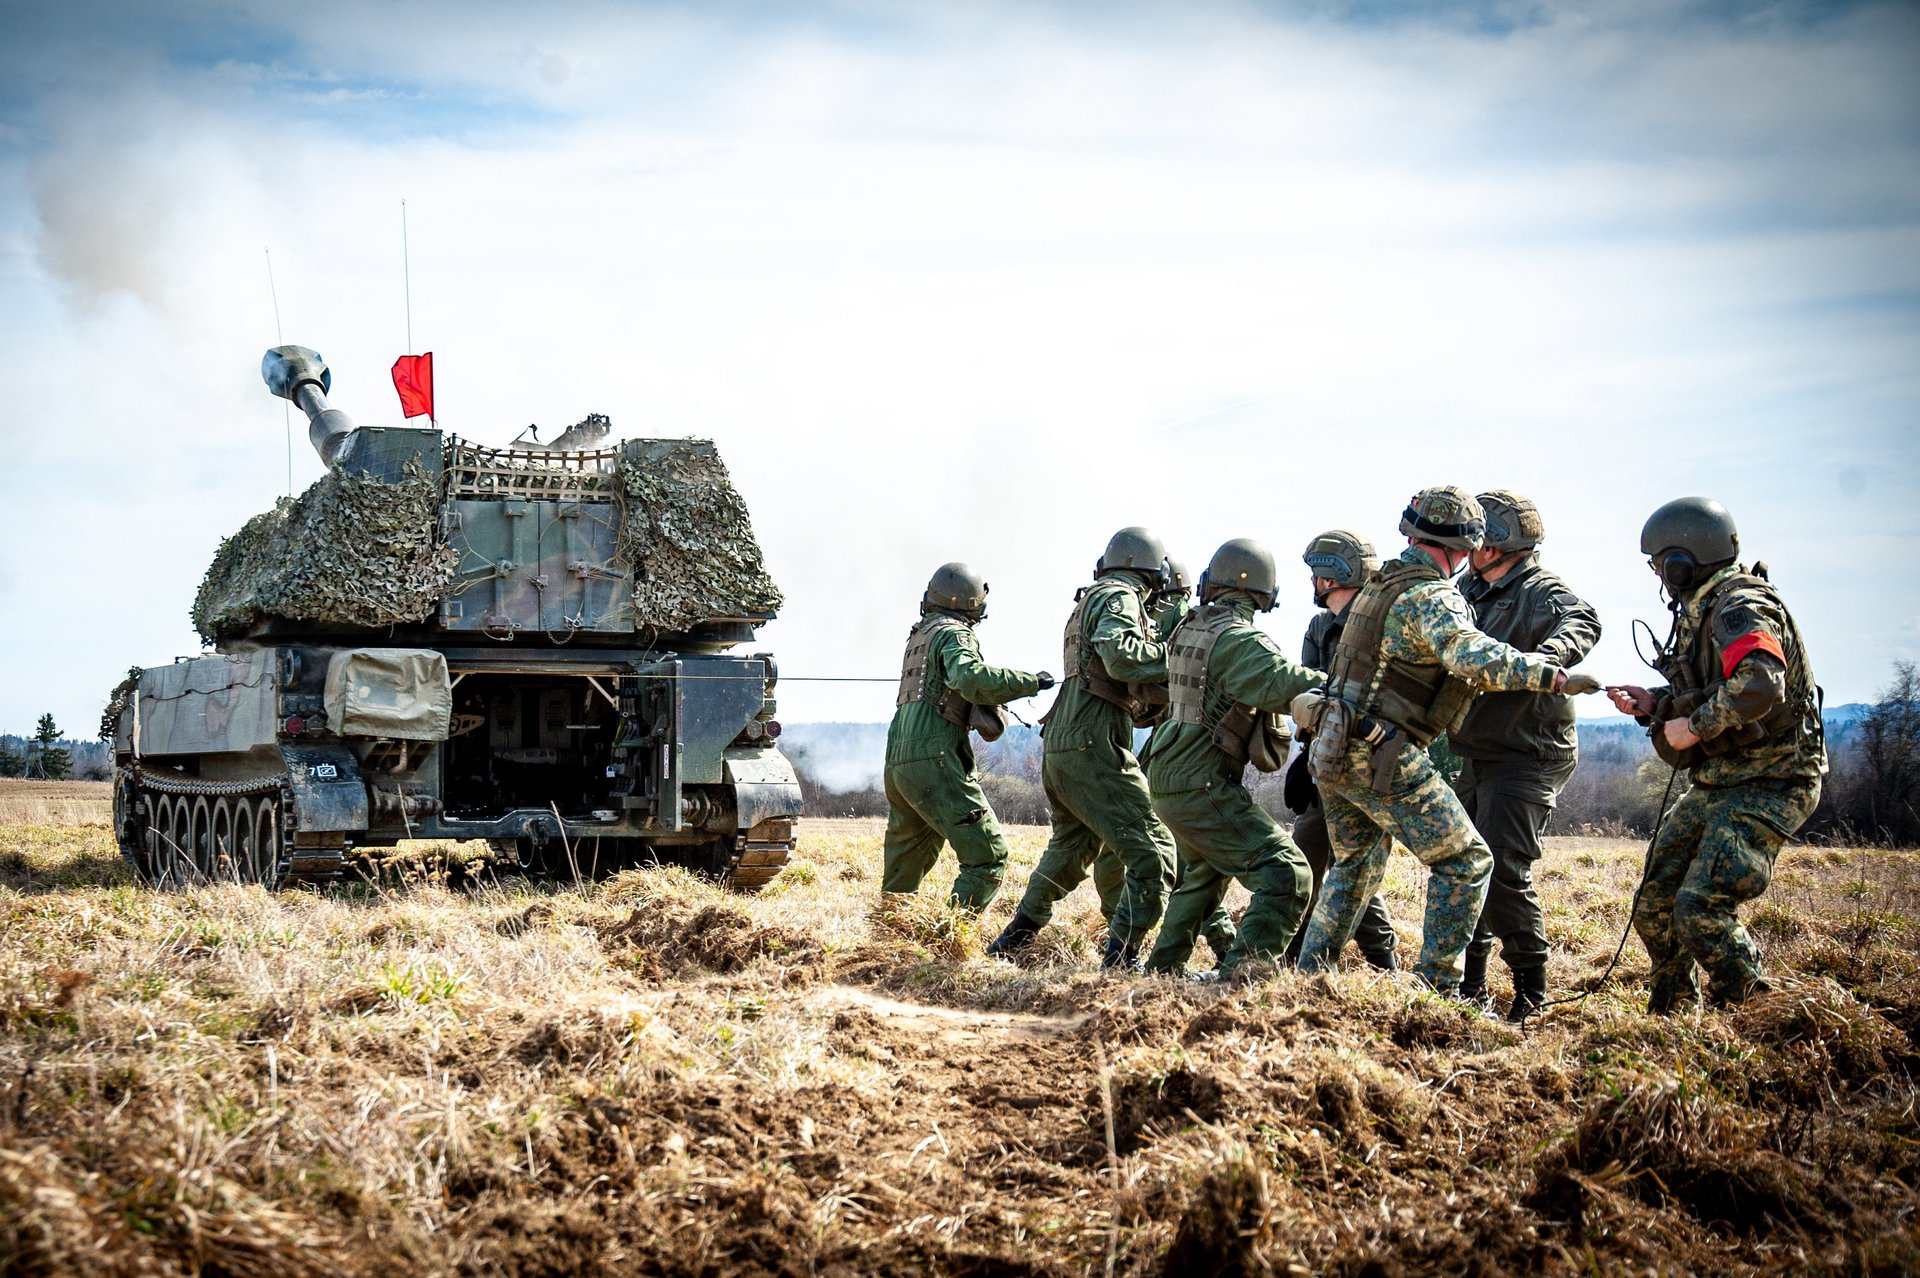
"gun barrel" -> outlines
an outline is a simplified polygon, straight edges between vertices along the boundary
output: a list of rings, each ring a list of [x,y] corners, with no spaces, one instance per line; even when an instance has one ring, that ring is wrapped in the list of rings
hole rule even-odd
[[[262,377],[271,392],[299,406],[309,419],[309,441],[324,463],[332,465],[356,425],[348,413],[329,406],[326,396],[330,388],[331,372],[319,352],[299,346],[281,346],[269,350],[263,358]]]

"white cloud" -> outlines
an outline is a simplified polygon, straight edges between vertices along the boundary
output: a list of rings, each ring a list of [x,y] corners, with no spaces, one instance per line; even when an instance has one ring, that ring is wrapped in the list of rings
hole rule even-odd
[[[318,346],[335,364],[335,402],[367,421],[395,421],[385,370],[404,345],[398,200],[409,200],[416,344],[436,350],[443,422],[484,440],[608,411],[622,432],[715,435],[750,501],[790,606],[764,636],[791,674],[890,674],[925,573],[949,557],[976,561],[995,581],[990,658],[1057,669],[1060,616],[1114,526],[1150,523],[1197,567],[1225,537],[1255,534],[1290,559],[1320,527],[1355,524],[1388,544],[1405,495],[1429,481],[1521,488],[1547,509],[1550,558],[1609,618],[1603,673],[1631,675],[1626,619],[1657,608],[1634,546],[1643,513],[1682,490],[1722,494],[1799,608],[1834,699],[1868,696],[1912,639],[1902,608],[1920,578],[1891,548],[1913,536],[1920,289],[1911,84],[1892,74],[1912,20],[1884,9],[1809,28],[1675,26],[1623,5],[1492,38],[1426,24],[1370,30],[1223,8],[1093,19],[1025,9],[844,10],[805,24],[579,7],[482,13],[342,6],[260,45],[165,64],[149,47],[103,60],[112,82],[90,81],[83,60],[14,127],[33,141],[27,169],[6,184],[1,442],[18,461],[0,577],[43,618],[0,641],[0,727],[48,709],[81,724],[129,660],[159,661],[192,644],[184,613],[213,546],[286,486],[283,414],[257,383],[258,353],[276,340],[262,248],[272,246],[286,340]],[[795,683],[783,700],[791,718],[884,718],[891,692]],[[1865,599],[1849,571],[1867,551],[1891,579]],[[1270,624],[1290,641],[1307,616],[1299,590]],[[436,40],[394,43],[394,22],[430,17]],[[296,438],[297,483],[319,466]]]

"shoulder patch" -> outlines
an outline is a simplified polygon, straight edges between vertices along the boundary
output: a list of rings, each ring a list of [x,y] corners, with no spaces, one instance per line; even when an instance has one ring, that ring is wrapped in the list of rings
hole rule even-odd
[[[1126,611],[1122,594],[1115,594],[1110,599],[1107,610],[1114,615],[1125,615]]]

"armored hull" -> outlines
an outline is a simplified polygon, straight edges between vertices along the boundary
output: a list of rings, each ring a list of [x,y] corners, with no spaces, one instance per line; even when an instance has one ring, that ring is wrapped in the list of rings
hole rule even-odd
[[[332,882],[352,849],[415,839],[486,840],[527,869],[578,877],[660,860],[687,865],[746,890],[765,885],[791,855],[801,790],[777,744],[776,666],[769,654],[734,655],[779,605],[740,500],[708,442],[640,439],[586,452],[483,448],[433,429],[353,427],[323,399],[331,377],[313,352],[281,347],[266,357],[268,385],[307,409],[328,473],[301,497],[257,518],[222,546],[195,603],[194,618],[213,653],[131,673],[108,711],[117,759],[116,829],[123,854],[147,882],[226,878],[281,886]]]

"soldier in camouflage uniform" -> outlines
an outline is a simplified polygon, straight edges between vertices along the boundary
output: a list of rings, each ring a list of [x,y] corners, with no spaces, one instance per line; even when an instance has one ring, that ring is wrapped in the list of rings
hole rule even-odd
[[[1380,567],[1373,546],[1358,534],[1336,528],[1311,540],[1302,557],[1310,572],[1314,604],[1321,609],[1311,620],[1303,639],[1301,665],[1324,673],[1330,668],[1347,609],[1367,578]],[[1291,837],[1307,859],[1314,878],[1308,909],[1309,918],[1320,892],[1332,855],[1322,802],[1309,772],[1304,748],[1293,760],[1284,783],[1284,800],[1296,816]],[[1368,963],[1384,970],[1398,969],[1397,936],[1383,898],[1376,893],[1367,903],[1355,930],[1354,941]],[[1296,932],[1285,958],[1296,965],[1307,932],[1304,926]]]
[[[988,586],[983,577],[964,563],[948,563],[934,573],[921,602],[921,619],[909,633],[895,712],[889,728],[884,779],[890,810],[883,855],[882,894],[913,893],[936,861],[943,842],[953,845],[960,868],[952,889],[953,903],[978,913],[998,892],[1008,855],[1005,839],[979,783],[969,736],[970,723],[982,722],[976,707],[994,707],[1052,686],[1052,677],[990,666],[982,661],[973,627],[984,619]]]
[[[1320,685],[1324,675],[1291,663],[1252,621],[1253,612],[1271,610],[1276,597],[1273,555],[1258,543],[1245,539],[1226,542],[1213,556],[1202,582],[1202,602],[1169,639],[1169,718],[1151,741],[1146,766],[1155,809],[1173,832],[1186,862],[1147,968],[1154,973],[1182,971],[1204,922],[1219,910],[1228,883],[1238,879],[1253,895],[1235,937],[1219,962],[1224,975],[1247,961],[1279,958],[1296,931],[1307,906],[1312,879],[1303,854],[1246,790],[1242,777],[1250,760],[1273,770],[1285,758],[1286,745],[1272,734],[1271,717],[1284,713],[1296,696]]]
[[[1763,566],[1747,570],[1738,563],[1738,533],[1724,505],[1695,496],[1670,502],[1656,511],[1644,527],[1641,546],[1672,598],[1674,629],[1661,663],[1670,685],[1652,690],[1627,684],[1607,689],[1617,708],[1648,725],[1662,759],[1689,772],[1691,785],[1661,823],[1632,922],[1652,961],[1650,1010],[1663,1015],[1694,1006],[1699,998],[1695,964],[1707,972],[1709,998],[1716,1004],[1737,1003],[1767,988],[1757,948],[1737,917],[1738,906],[1767,890],[1780,847],[1815,810],[1827,767],[1820,699],[1801,634]]]
[[[1491,851],[1494,863],[1486,904],[1466,954],[1461,999],[1486,1007],[1486,966],[1497,937],[1516,991],[1507,1018],[1519,1022],[1546,1004],[1548,947],[1543,913],[1533,883],[1533,863],[1542,855],[1544,830],[1558,796],[1577,764],[1577,739],[1573,706],[1570,699],[1497,691],[1477,698],[1448,742],[1464,764],[1454,788]],[[1597,612],[1540,563],[1537,550],[1545,529],[1535,504],[1518,494],[1498,489],[1478,496],[1487,521],[1483,545],[1474,551],[1461,589],[1481,632],[1569,670],[1585,657],[1602,634]]]
[[[1561,670],[1544,657],[1520,652],[1479,632],[1452,578],[1482,539],[1485,518],[1475,499],[1456,487],[1439,487],[1417,493],[1400,520],[1410,544],[1400,557],[1373,575],[1349,609],[1322,703],[1302,706],[1303,725],[1315,733],[1309,764],[1320,787],[1335,858],[1310,921],[1299,961],[1303,972],[1330,968],[1351,936],[1365,902],[1378,890],[1395,836],[1430,868],[1422,947],[1415,973],[1441,994],[1456,993],[1462,976],[1462,957],[1484,904],[1491,863],[1490,851],[1424,750],[1434,736],[1456,727],[1478,691],[1578,692],[1598,690],[1598,680]]]
[[[1112,850],[1125,868],[1124,887],[1111,916],[1102,967],[1132,970],[1143,943],[1159,921],[1174,875],[1175,851],[1171,835],[1153,811],[1145,778],[1132,749],[1134,723],[1148,717],[1150,685],[1165,685],[1166,649],[1154,635],[1145,610],[1148,597],[1161,583],[1166,553],[1156,536],[1132,526],[1115,534],[1096,566],[1096,580],[1079,593],[1064,636],[1065,671],[1060,690],[1044,721],[1042,776],[1054,820],[1051,838],[1028,882],[1018,911],[988,952],[1005,958],[1024,948],[1050,919],[1054,905],[1083,881],[1103,846]]]

